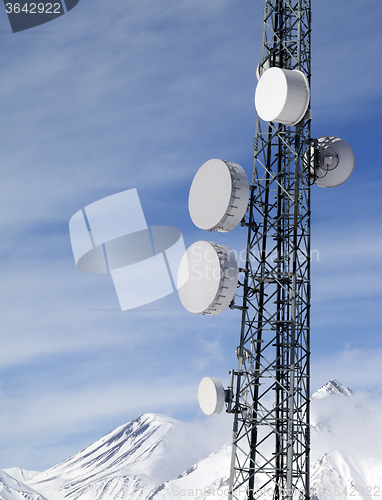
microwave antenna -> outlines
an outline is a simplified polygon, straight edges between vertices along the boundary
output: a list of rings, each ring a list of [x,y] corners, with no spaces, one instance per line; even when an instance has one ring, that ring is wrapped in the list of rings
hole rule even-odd
[[[242,285],[243,296],[241,305],[230,305],[242,311],[240,343],[237,351],[238,369],[231,372],[231,378],[228,410],[234,414],[233,444],[230,475],[229,498],[233,500],[268,498],[287,500],[309,498],[309,471],[310,323],[310,191],[311,179],[309,166],[311,151],[310,121],[311,31],[311,1],[265,0],[261,61],[257,69],[258,84],[255,97],[257,116],[252,184],[250,192],[249,210],[242,224],[248,228],[246,263]]]
[[[310,470],[310,252],[310,193],[312,184],[327,188],[340,185],[350,177],[354,168],[354,153],[346,142],[334,135],[311,139],[310,83],[311,71],[311,0],[265,0],[261,58],[256,73],[258,80],[255,97],[257,115],[251,183],[241,165],[224,160],[211,159],[198,170],[191,187],[189,199],[189,212],[196,226],[207,231],[228,232],[240,224],[247,229],[246,266],[239,268],[234,254],[228,247],[210,242],[196,242],[188,249],[181,263],[178,277],[184,285],[179,288],[180,298],[185,308],[196,314],[218,315],[228,307],[241,311],[240,343],[236,350],[238,368],[230,371],[230,383],[226,390],[216,377],[205,377],[200,383],[198,397],[202,411],[208,415],[220,413],[226,403],[227,412],[234,414],[233,439],[229,485],[229,500],[308,500]]]

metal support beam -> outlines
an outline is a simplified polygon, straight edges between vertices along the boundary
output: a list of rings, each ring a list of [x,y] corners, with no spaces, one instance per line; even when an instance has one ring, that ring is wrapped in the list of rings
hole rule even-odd
[[[242,311],[241,333],[238,354],[238,370],[231,373],[231,384],[233,395],[228,411],[234,414],[233,441],[229,494],[231,500],[272,498],[276,500],[309,500],[309,439],[310,278],[310,181],[308,169],[308,156],[310,152],[310,119],[306,117],[294,127],[257,121],[254,145],[254,164],[249,209],[243,223],[248,229],[246,263],[240,284],[243,299],[238,306]],[[299,69],[310,79],[310,47],[311,13],[310,0],[265,0],[262,53],[259,71],[274,66],[290,69]]]

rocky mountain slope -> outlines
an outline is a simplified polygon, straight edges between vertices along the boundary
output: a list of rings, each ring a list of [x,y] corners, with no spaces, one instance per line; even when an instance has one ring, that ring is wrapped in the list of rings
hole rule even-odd
[[[131,422],[118,428],[78,453],[50,469],[28,480],[27,484],[46,495],[49,500],[80,500],[139,498],[147,498],[156,486],[154,479],[159,465],[166,456],[165,437],[168,432],[178,421],[161,415],[146,414]]]
[[[29,486],[18,480],[8,474],[4,471],[0,471],[0,496],[1,500],[49,500],[45,498],[45,497]],[[22,469],[13,468],[15,469],[11,469],[17,476]],[[30,475],[25,470],[26,476]]]
[[[183,424],[164,415],[146,414],[133,421],[118,428],[83,450],[57,465],[41,473],[31,473],[17,469],[9,469],[0,476],[0,500],[173,500],[177,498],[185,498],[199,500],[209,500],[214,497],[227,498],[231,448],[228,444],[191,466],[184,473],[180,467],[188,460],[179,461],[179,452],[174,449],[174,440],[168,437]],[[323,500],[365,498],[382,496],[382,460],[376,456],[366,456],[355,454],[351,447],[344,449],[336,447],[333,425],[338,410],[331,412],[331,408],[342,407],[353,400],[352,390],[332,379],[312,396],[312,448],[327,447],[320,457],[312,464],[311,487],[312,500]],[[168,466],[176,463],[180,473],[175,474],[176,468]],[[360,419],[367,419],[362,409]]]

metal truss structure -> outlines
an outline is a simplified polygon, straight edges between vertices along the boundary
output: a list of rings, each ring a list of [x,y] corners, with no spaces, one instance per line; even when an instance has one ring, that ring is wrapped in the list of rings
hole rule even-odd
[[[249,209],[242,223],[248,230],[246,262],[238,292],[242,292],[242,304],[232,303],[231,307],[242,309],[241,337],[237,353],[239,362],[237,371],[232,370],[228,401],[228,411],[234,414],[233,443],[229,495],[230,500],[242,499],[309,500],[309,438],[310,280],[310,187],[311,181],[309,169],[311,145],[309,113],[294,127],[257,121],[254,149],[254,164]],[[311,7],[310,0],[265,0],[262,54],[258,72],[273,66],[301,70],[310,81],[310,60]]]

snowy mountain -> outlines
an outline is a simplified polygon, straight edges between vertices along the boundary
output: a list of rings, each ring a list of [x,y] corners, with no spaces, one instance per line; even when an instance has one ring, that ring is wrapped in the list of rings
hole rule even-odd
[[[381,496],[382,484],[382,460],[378,458],[373,458],[365,459],[359,456],[355,457],[346,451],[336,449],[324,455],[314,463],[311,472],[311,492],[312,500],[332,500],[335,498],[350,500],[355,498],[369,500],[375,496]]]
[[[315,392],[311,397],[312,400],[317,399],[321,399],[330,395],[341,395],[350,396],[354,393],[350,389],[336,380],[332,378],[329,382]]]
[[[372,442],[377,430],[374,425],[370,409],[366,403],[355,396],[351,390],[336,380],[330,380],[327,384],[314,393],[311,398],[312,455],[320,455],[318,459],[312,461],[311,474],[311,500],[350,500],[355,498],[369,500],[375,496],[382,496],[382,458],[376,442],[376,447],[360,446],[360,442],[367,441]]]
[[[18,480],[16,481],[24,482],[29,479],[30,479],[41,472],[35,471],[29,471],[16,467],[12,467],[14,468],[10,468],[4,469],[4,473],[5,472],[14,479]]]
[[[166,416],[154,414],[146,414],[131,422],[118,428],[78,453],[50,469],[35,476],[27,481],[28,485],[40,492],[50,500],[114,500],[118,499],[141,500],[150,498],[166,480],[174,479],[195,463],[191,442],[187,443],[184,435],[185,431],[183,423]]]
[[[228,498],[229,471],[231,454],[231,445],[227,444],[221,448],[193,466],[182,474],[176,479],[168,481],[156,489],[146,500],[172,500],[186,496],[188,499],[209,500],[214,497],[224,498]]]
[[[42,473],[34,473],[15,468],[0,473],[0,500],[172,500],[184,497],[195,500],[209,500],[214,497],[227,498],[231,448],[228,443],[205,458],[196,461],[188,442],[185,446],[183,423],[162,415],[146,414],[133,421],[116,429],[80,452]],[[382,460],[379,456],[357,451],[355,445],[354,430],[343,415],[356,414],[356,426],[363,422],[366,429],[368,425],[367,414],[363,412],[351,390],[333,379],[312,396],[312,449],[317,458],[312,457],[311,494],[312,500],[352,499],[357,498],[369,499],[373,496],[382,496]],[[349,446],[343,447],[344,439],[337,440],[343,426],[346,440]],[[371,439],[373,431],[371,427],[368,432]]]
[[[68,459],[27,481],[27,484],[40,491],[50,500],[93,500],[102,498],[102,500],[147,498],[157,485],[154,478],[160,475],[160,466],[162,461],[166,459],[165,436],[178,421],[161,415],[145,414],[132,422],[118,428],[93,444]]]
[[[344,401],[340,396],[350,396],[354,393],[348,388],[334,379],[333,379],[316,391],[311,397],[311,432],[313,436],[318,433],[322,436],[321,432],[331,432],[331,424],[334,416],[338,413],[337,409],[338,403],[342,406]],[[329,411],[326,411],[327,402],[330,406]],[[328,396],[332,397],[328,400]]]
[[[1,500],[47,500],[44,496],[39,493],[32,488],[12,477],[4,471],[0,471],[0,496]],[[16,474],[19,474],[20,469],[17,470],[19,471],[15,470]]]

